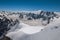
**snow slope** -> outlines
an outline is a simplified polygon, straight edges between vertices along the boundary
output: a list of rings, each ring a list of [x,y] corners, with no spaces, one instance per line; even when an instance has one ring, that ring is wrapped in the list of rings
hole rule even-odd
[[[23,22],[20,22],[20,23],[19,22],[14,25],[14,26],[9,26],[11,28],[7,33],[6,36],[10,37],[12,40],[60,40],[60,15],[59,12],[58,13],[55,12],[56,14],[59,14],[59,15],[56,16],[53,12],[53,15],[55,15],[55,16],[52,16],[52,14],[49,16],[50,12],[47,12],[48,16],[46,16],[45,12],[42,13],[44,15],[42,16],[43,18],[46,17],[49,22],[48,18],[52,17],[53,21],[50,22],[50,23],[44,26],[31,26],[23,23]],[[16,19],[21,20],[19,19],[19,16],[18,16],[19,14],[17,15],[13,13],[13,14],[10,14],[10,15],[5,15],[7,19],[8,18],[9,19],[10,18],[10,19],[12,18],[13,19],[13,21],[15,21]],[[33,11],[32,13],[36,12],[36,14],[39,14],[40,13],[40,11]],[[46,23],[46,21],[44,23]],[[12,24],[14,24],[14,22]],[[2,15],[0,14],[0,15]],[[37,13],[38,12],[38,13]],[[49,13],[49,14],[48,14]],[[44,16],[44,17],[43,17]],[[43,20],[44,21],[44,20]]]
[[[18,28],[17,28],[13,31],[9,32],[6,36],[7,36],[14,40],[60,40],[60,18],[57,19],[56,18],[54,22],[52,22],[45,27],[35,27],[27,25],[23,23],[20,23],[18,27]],[[19,29],[20,26],[22,28]],[[17,29],[19,30],[16,30]],[[42,31],[42,29],[43,29],[43,30]]]
[[[42,30],[44,31],[40,31],[40,32],[29,36],[27,40],[60,40],[60,20],[59,22],[60,18],[58,19],[56,19],[56,21],[51,23],[48,25],[47,26],[47,27]]]
[[[43,27],[38,27],[30,26],[26,24],[22,23],[20,23],[18,27],[16,29],[12,28],[11,31],[10,29],[7,35],[9,37],[14,40],[19,40],[29,35],[37,33],[41,31],[42,28],[43,30]],[[18,25],[18,24],[17,23],[17,25]],[[22,27],[21,28],[21,26],[22,26]],[[19,29],[19,27],[20,27],[20,28]],[[13,32],[13,30],[14,30],[14,31]]]

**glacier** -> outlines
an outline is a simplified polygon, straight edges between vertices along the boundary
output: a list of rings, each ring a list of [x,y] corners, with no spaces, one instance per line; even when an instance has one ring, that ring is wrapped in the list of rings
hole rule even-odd
[[[54,22],[51,23],[45,27],[33,27],[32,25],[32,27],[28,25],[22,23],[21,26],[22,24],[22,28],[21,29],[17,28],[20,29],[16,31],[16,28],[15,31],[12,31],[5,36],[7,36],[13,39],[14,40],[60,40],[60,27],[59,27],[60,25],[60,21],[59,23],[60,18],[58,19]],[[58,28],[54,28],[57,27],[58,27]],[[20,26],[20,25],[19,24],[19,26]],[[42,29],[44,30],[41,30]]]
[[[24,12],[20,12],[18,13],[17,11],[16,13],[13,12],[13,13],[6,12],[7,13],[3,12],[3,14],[1,14],[2,12],[0,13],[0,15],[3,15],[4,14],[6,18],[10,20],[11,18],[12,22],[9,23],[8,28],[11,28],[7,31],[7,34],[4,35],[12,39],[12,40],[60,40],[60,12],[55,12],[53,13],[53,12],[45,12],[43,11],[41,12],[41,10],[38,11],[32,11],[32,12],[31,11],[27,11],[28,12],[24,11]],[[41,22],[41,24],[38,23],[39,25],[38,26],[34,26],[34,25],[32,26],[32,25],[28,25],[29,22],[33,22],[29,20],[29,22],[27,22],[28,21],[27,18],[29,17],[29,18],[31,18],[31,16],[33,21],[38,20],[38,22]],[[0,17],[0,19],[3,19],[4,17]],[[25,23],[23,21],[26,21],[27,23]],[[40,16],[38,19],[37,16]],[[22,13],[20,17],[20,13]],[[31,15],[33,14],[33,17]],[[35,14],[33,14],[34,12]],[[29,15],[28,17],[27,15]],[[36,17],[36,19],[34,19]],[[21,20],[23,20],[22,22]],[[30,13],[30,16],[29,13]],[[18,21],[15,20],[18,20]],[[40,13],[42,13],[40,14]],[[46,13],[44,14],[44,13]],[[47,18],[45,19],[45,18]],[[17,22],[15,23],[15,22]],[[48,22],[50,22],[48,23]],[[5,13],[5,14],[4,14]],[[23,16],[22,16],[23,15]],[[41,16],[42,16],[42,17]],[[34,17],[34,18],[33,17]],[[43,19],[44,19],[44,20]],[[4,20],[3,20],[4,21]],[[32,24],[32,23],[31,23]],[[33,24],[34,24],[34,23]],[[42,24],[42,25],[41,25]]]

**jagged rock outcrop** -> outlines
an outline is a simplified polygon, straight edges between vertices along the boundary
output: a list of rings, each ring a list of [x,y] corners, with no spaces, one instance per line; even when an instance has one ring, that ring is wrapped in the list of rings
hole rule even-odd
[[[19,23],[19,21],[16,19],[16,20],[13,20],[13,19],[9,18],[10,17],[4,14],[0,14],[0,39],[2,39],[6,35],[8,30],[10,30],[11,27],[10,26],[14,26],[16,23]],[[8,18],[7,18],[8,17]]]
[[[12,40],[12,39],[6,36],[2,36],[4,37],[0,39],[1,40]]]
[[[34,18],[34,20],[39,19],[41,20],[42,18],[42,22],[47,21],[46,24],[49,24],[52,19],[53,22],[54,18],[60,18],[57,16],[59,15],[53,12],[44,11],[40,11],[40,12],[36,14],[37,13],[33,13],[31,12],[23,14],[21,12],[19,18],[23,17],[22,19],[24,19],[24,18],[24,14],[26,18],[25,19],[29,20],[33,20]],[[21,16],[21,14],[22,14],[22,15]],[[44,23],[43,22],[43,24],[44,24]]]

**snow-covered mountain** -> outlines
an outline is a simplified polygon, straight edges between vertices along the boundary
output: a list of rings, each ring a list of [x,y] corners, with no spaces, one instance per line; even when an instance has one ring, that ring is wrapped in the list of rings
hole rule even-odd
[[[45,27],[35,27],[24,24],[23,23],[21,24],[23,27],[19,29],[19,26],[16,30],[15,28],[15,31],[12,31],[6,35],[14,40],[60,40],[60,22],[58,22],[60,19],[60,18],[58,19],[56,19],[56,21],[51,23]]]
[[[6,36],[12,39],[13,40],[60,40],[60,21],[59,23],[60,19],[60,12],[50,12],[44,11],[38,10],[40,11],[23,11],[15,12],[11,12],[1,11],[0,14],[0,39],[3,40],[7,40],[5,36]],[[35,27],[34,25],[32,26],[31,24],[35,24]],[[34,21],[34,22],[33,23],[33,21]],[[36,25],[37,25],[37,26],[36,27]]]
[[[5,14],[0,13],[0,39],[1,40],[1,38],[3,38],[7,32],[7,31],[11,29],[11,27],[17,24],[18,23],[20,22],[18,20],[15,15],[15,19],[14,16],[10,15],[12,16],[7,16],[9,15]]]
[[[29,20],[38,20],[39,19],[42,25],[46,25],[53,21],[55,17],[56,18],[58,19],[60,15],[59,13],[60,13],[60,12],[53,12],[44,11],[38,10],[40,11],[35,11],[29,12],[31,11],[25,12],[25,11],[21,13],[20,13],[19,17],[20,19]]]

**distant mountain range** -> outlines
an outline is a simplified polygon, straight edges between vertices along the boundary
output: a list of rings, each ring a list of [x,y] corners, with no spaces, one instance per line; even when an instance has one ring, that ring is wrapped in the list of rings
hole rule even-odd
[[[57,20],[60,16],[60,12],[49,12],[38,10],[40,11],[27,11],[15,12],[11,12],[1,11],[0,14],[0,40],[1,38],[1,37],[5,35],[7,32],[7,31],[11,29],[11,26],[13,26],[17,24],[17,22],[18,24],[20,19],[29,20],[40,20],[42,25],[46,25],[54,21],[55,17]]]

